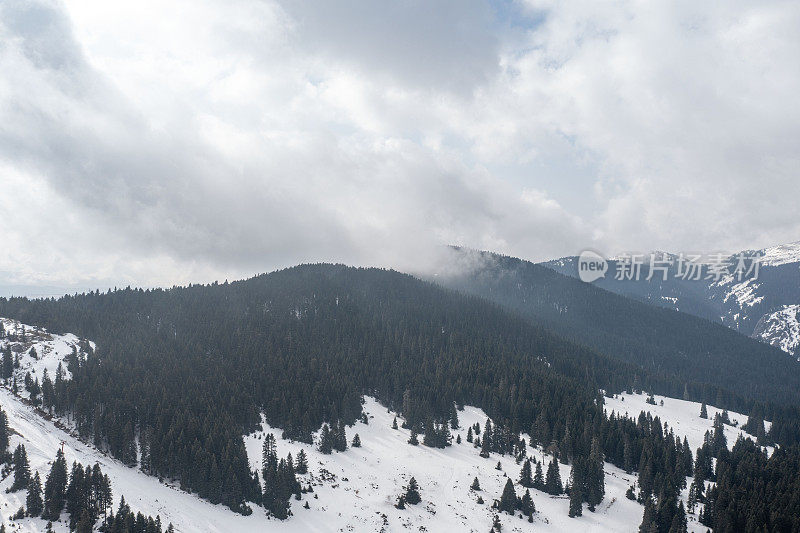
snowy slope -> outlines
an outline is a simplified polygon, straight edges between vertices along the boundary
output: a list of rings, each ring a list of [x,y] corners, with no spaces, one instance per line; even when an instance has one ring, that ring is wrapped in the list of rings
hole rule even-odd
[[[662,280],[658,275],[651,281],[647,280],[647,266],[642,266],[642,274],[638,280],[616,280],[615,276],[616,264],[609,264],[611,274],[594,282],[597,286],[609,291],[656,305],[688,313],[720,323],[741,333],[772,345],[800,359],[800,335],[796,334],[796,314],[786,312],[787,308],[800,308],[800,240],[791,243],[754,250],[741,251],[724,258],[723,262],[728,264],[729,273],[717,279],[704,275],[700,280],[690,281],[680,278],[676,262],[672,265],[667,280]],[[761,256],[757,278],[754,272],[742,279],[733,275],[740,257]],[[577,257],[567,257],[541,264],[568,276],[577,277]],[[655,251],[656,257],[668,257],[674,260],[677,256]],[[645,254],[646,264],[650,254]]]
[[[347,431],[349,437],[359,432],[363,447],[324,456],[308,445],[278,440],[279,455],[304,449],[309,457],[310,474],[303,476],[303,484],[313,483],[316,498],[311,494],[303,496],[310,504],[310,509],[302,509],[302,502],[292,501],[293,517],[284,522],[268,519],[259,508],[249,518],[238,515],[220,505],[214,505],[159,481],[106,456],[57,428],[3,388],[0,392],[0,403],[9,416],[9,425],[19,434],[12,437],[12,448],[21,442],[26,446],[32,470],[45,477],[62,439],[68,464],[77,459],[85,465],[98,462],[111,479],[116,503],[122,494],[134,510],[161,517],[163,523],[172,522],[180,532],[248,532],[407,531],[487,531],[492,521],[491,502],[500,495],[507,474],[516,480],[520,469],[511,456],[482,459],[472,445],[465,442],[443,450],[407,445],[408,430],[390,428],[393,415],[373,399],[367,398],[364,407],[369,416],[369,424],[358,423]],[[624,491],[636,478],[606,463],[606,497],[595,513],[584,512],[583,518],[567,518],[568,500],[564,497],[552,497],[537,491],[531,491],[538,511],[534,523],[505,515],[501,516],[505,531],[536,531],[569,532],[578,529],[601,532],[633,531],[641,520],[642,506],[624,498]],[[12,523],[10,517],[24,502],[25,492],[5,493],[12,480],[12,475],[0,483],[0,511],[9,531],[43,531],[43,520],[26,518]],[[411,475],[420,482],[423,503],[400,512],[392,506]],[[264,431],[246,437],[247,451],[254,469],[259,464]],[[480,409],[468,407],[461,414],[462,426],[476,422],[485,423],[486,417]],[[476,504],[478,494],[468,488],[476,475],[480,481],[485,505]],[[560,465],[562,480],[567,481],[570,467]],[[540,450],[531,450],[532,456],[550,461]],[[56,524],[56,531],[67,531],[66,524]],[[504,470],[498,472],[494,467],[499,459]]]
[[[11,449],[24,442],[33,471],[38,471],[44,480],[58,448],[63,444],[68,464],[75,460],[89,466],[97,462],[111,480],[116,506],[122,494],[133,510],[161,518],[163,525],[172,522],[180,532],[236,532],[419,531],[488,531],[494,514],[490,508],[492,501],[499,498],[508,475],[516,480],[521,469],[512,456],[481,458],[473,445],[466,442],[466,428],[478,421],[483,428],[487,417],[479,408],[467,407],[459,415],[462,428],[453,433],[462,436],[462,442],[442,450],[408,445],[409,430],[390,428],[394,415],[372,398],[365,398],[363,407],[370,423],[358,423],[347,429],[348,441],[358,432],[363,446],[325,456],[312,446],[278,439],[279,456],[306,450],[310,472],[302,477],[302,484],[314,486],[314,492],[303,496],[303,502],[291,500],[293,516],[285,522],[269,519],[258,506],[250,517],[241,516],[220,505],[214,505],[124,465],[84,443],[45,418],[25,400],[0,387],[0,405],[6,411],[12,431]],[[636,530],[641,520],[643,507],[623,496],[636,477],[606,463],[606,497],[594,514],[587,511],[580,518],[567,518],[568,500],[531,490],[537,511],[533,524],[516,517],[501,515],[504,531],[532,531],[569,532],[573,531],[620,532]],[[709,405],[709,420],[699,419],[700,404],[656,396],[664,405],[646,405],[644,395],[626,395],[606,400],[606,410],[636,416],[643,410],[658,416],[681,436],[686,435],[693,449],[699,446],[717,410]],[[58,336],[39,331],[30,342],[42,356],[22,368],[44,372],[79,344],[75,336]],[[24,502],[25,492],[5,494],[12,481],[13,475],[0,482],[0,514],[9,531],[43,531],[44,521],[28,518],[14,522],[9,519]],[[393,505],[411,475],[419,481],[423,502],[400,511]],[[263,424],[264,430],[243,437],[252,469],[260,469],[262,443],[266,432],[282,433]],[[485,504],[477,504],[478,494],[469,488],[474,476],[479,479]],[[735,442],[739,429],[726,427],[729,446]],[[550,463],[541,449],[529,448],[529,454]],[[690,514],[690,531],[705,531]],[[729,417],[741,426],[747,417],[732,412]],[[562,481],[568,481],[570,466],[560,465]],[[55,531],[67,531],[66,524],[58,523]],[[494,469],[499,460],[502,470]]]
[[[771,247],[761,250],[763,257],[762,264],[772,266],[778,266],[783,264],[800,262],[800,241],[799,241]]]
[[[753,337],[773,345],[794,356],[800,361],[800,305],[786,305],[773,312],[765,314],[758,322],[753,333]]]
[[[713,431],[713,421],[716,414],[723,411],[712,406],[707,406],[708,419],[704,419],[700,417],[701,404],[694,402],[654,395],[656,405],[646,404],[647,394],[621,394],[611,398],[606,398],[604,408],[607,414],[614,412],[618,414],[623,414],[635,419],[642,411],[651,413],[654,417],[658,416],[663,423],[667,423],[681,439],[685,436],[693,453],[703,444],[704,435],[706,431]],[[729,411],[729,418],[734,426],[725,426],[725,434],[729,448],[733,446],[739,436],[753,438],[740,429],[747,421],[748,416],[738,413]],[[769,431],[771,423],[765,421],[765,430]],[[773,447],[766,447],[769,454],[773,451]],[[663,400],[664,406],[660,405]]]
[[[4,338],[0,338],[0,351],[10,345],[12,353],[19,362],[19,367],[14,369],[14,376],[17,380],[21,395],[29,396],[23,385],[25,376],[28,372],[41,383],[46,371],[50,378],[54,380],[60,363],[62,367],[64,379],[70,379],[70,374],[67,368],[66,358],[73,352],[82,356],[88,348],[92,350],[96,347],[93,342],[82,342],[79,338],[72,334],[59,335],[50,333],[43,329],[22,324],[15,320],[0,318],[0,322],[5,333]]]

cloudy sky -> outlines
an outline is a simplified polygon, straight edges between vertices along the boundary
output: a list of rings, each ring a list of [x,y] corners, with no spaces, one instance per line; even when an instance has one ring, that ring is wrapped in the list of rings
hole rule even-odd
[[[574,254],[589,246],[611,253],[625,250],[732,251],[800,240],[800,4],[795,1],[700,2],[485,0],[264,0],[107,2],[84,0],[0,0],[0,288],[43,294],[65,288],[122,285],[166,285],[240,277],[306,261],[334,261],[420,270],[442,244],[458,244],[538,260]]]

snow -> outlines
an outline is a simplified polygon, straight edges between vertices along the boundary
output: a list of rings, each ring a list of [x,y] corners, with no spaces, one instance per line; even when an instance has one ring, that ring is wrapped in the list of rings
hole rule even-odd
[[[793,242],[763,249],[763,256],[762,265],[777,266],[784,264],[796,262],[800,262],[800,241]]]
[[[724,301],[728,302],[730,298],[735,297],[740,309],[744,309],[745,306],[752,306],[762,301],[764,296],[756,296],[756,292],[761,285],[751,277],[743,281],[732,285],[724,297]],[[716,285],[721,286],[730,283],[734,279],[733,276],[727,275]]]
[[[278,437],[278,453],[282,457],[291,452],[295,458],[302,448],[308,456],[310,474],[300,476],[303,487],[312,484],[315,492],[303,495],[303,501],[291,500],[293,516],[285,522],[269,519],[261,508],[252,504],[254,514],[246,517],[211,503],[120,463],[62,429],[9,390],[0,387],[0,404],[7,414],[12,432],[11,449],[24,442],[33,471],[38,471],[43,481],[62,442],[68,463],[99,464],[111,480],[116,507],[122,494],[133,510],[160,517],[164,525],[172,522],[179,532],[236,532],[419,531],[488,531],[493,518],[492,502],[499,498],[508,475],[516,481],[521,468],[511,456],[481,458],[472,444],[466,442],[466,429],[477,421],[483,428],[487,418],[483,410],[468,406],[459,415],[461,428],[452,433],[461,435],[462,442],[443,449],[407,445],[409,430],[390,428],[395,416],[373,398],[365,397],[363,407],[370,423],[359,422],[347,429],[348,443],[357,432],[363,446],[328,455],[321,454],[314,446],[280,439],[281,431],[262,422],[263,430],[243,437],[251,467],[260,470],[263,436],[270,431]],[[585,509],[582,517],[568,518],[568,499],[530,490],[537,511],[532,524],[523,519],[502,514],[503,532],[545,531],[550,532],[612,532],[636,530],[644,508],[623,495],[637,477],[605,463],[606,496],[594,514]],[[709,420],[699,419],[700,404],[656,396],[656,401],[664,400],[664,406],[645,404],[645,395],[625,395],[607,399],[606,410],[637,417],[640,411],[649,411],[673,427],[678,435],[686,435],[694,451],[700,444],[718,409],[708,405]],[[46,525],[38,517],[11,522],[10,517],[24,502],[25,492],[5,493],[14,478],[10,476],[0,482],[0,513],[8,531],[41,532]],[[42,347],[42,360],[28,362],[38,375],[69,353],[78,338],[41,334],[35,344]],[[400,511],[393,505],[412,475],[418,480],[423,502]],[[528,454],[547,464],[551,461],[541,449],[528,448]],[[689,531],[706,531],[696,521],[696,516],[689,515]],[[725,427],[730,446],[739,432],[738,428]],[[562,481],[568,481],[570,466],[559,465]],[[482,489],[478,494],[469,488],[474,477],[478,478]],[[730,412],[730,418],[744,424],[746,416]],[[55,523],[55,531],[67,532],[66,523]],[[477,503],[479,493],[486,502],[482,505]],[[494,469],[499,460],[502,470]],[[52,348],[45,354],[44,345]]]
[[[48,333],[45,329],[24,325],[15,320],[0,318],[0,322],[7,334],[12,334],[14,338],[7,337],[0,339],[0,350],[4,350],[10,344],[13,353],[19,357],[20,366],[13,371],[18,383],[20,392],[27,398],[28,394],[24,387],[24,378],[29,371],[32,378],[37,378],[41,384],[46,370],[51,380],[55,380],[58,366],[61,362],[65,380],[71,378],[65,359],[74,350],[81,352],[80,339],[72,334],[61,335]],[[20,340],[23,328],[25,332],[25,341]],[[94,349],[94,342],[88,344]],[[35,348],[35,356],[33,350]]]
[[[309,445],[278,440],[278,452],[282,457],[291,452],[294,458],[304,448],[314,475],[302,477],[319,482],[319,470],[324,467],[336,480],[313,488],[319,499],[310,499],[311,509],[306,510],[293,500],[293,516],[286,525],[290,531],[487,531],[494,515],[490,503],[499,498],[508,475],[516,481],[521,468],[511,456],[482,458],[472,444],[466,442],[466,428],[476,422],[485,425],[486,415],[479,408],[469,407],[459,413],[461,428],[452,433],[461,435],[463,442],[444,449],[408,445],[409,429],[390,429],[395,413],[390,413],[374,399],[367,397],[363,408],[369,417],[369,424],[358,423],[347,429],[348,439],[358,432],[362,443],[362,448],[348,448],[347,452],[323,455]],[[502,515],[503,531],[536,531],[569,532],[579,529],[600,532],[629,531],[639,526],[643,507],[625,498],[624,493],[636,478],[606,463],[606,497],[594,514],[584,510],[584,517],[568,518],[567,496],[553,497],[531,489],[531,494],[537,509],[533,525],[520,518]],[[411,475],[419,482],[423,502],[400,511],[393,507]],[[248,454],[253,465],[260,463],[264,431],[245,437]],[[529,454],[549,465],[550,457],[529,447]],[[480,493],[472,492],[469,487],[477,475],[481,486]],[[562,481],[568,481],[570,466],[560,465]],[[482,505],[475,503],[479,493],[486,502]],[[264,425],[266,430],[280,436],[281,432]],[[503,471],[494,470],[499,460]],[[520,497],[524,492],[517,486]]]
[[[784,351],[795,356],[800,360],[800,322],[798,319],[800,316],[800,305],[785,305],[776,311],[766,314],[760,319],[755,331],[754,337],[775,346]]]
[[[653,395],[657,405],[647,404],[647,394],[619,394],[612,398],[605,398],[604,410],[609,416],[612,411],[636,419],[642,411],[651,413],[654,417],[658,416],[662,423],[667,423],[681,439],[685,436],[693,453],[703,444],[704,436],[706,431],[713,431],[713,421],[716,414],[723,410],[707,404],[708,419],[700,418],[701,403],[682,400],[662,396]],[[729,411],[729,420],[738,427],[725,425],[725,435],[730,449],[740,435],[749,438],[754,438],[740,429],[747,421],[747,415]],[[769,431],[771,423],[765,421],[765,430]],[[766,447],[769,454],[773,451],[773,447]],[[664,405],[659,405],[662,400]]]

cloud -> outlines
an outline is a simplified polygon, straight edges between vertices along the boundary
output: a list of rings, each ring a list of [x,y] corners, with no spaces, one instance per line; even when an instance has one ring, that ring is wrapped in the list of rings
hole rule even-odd
[[[101,3],[8,0],[0,8],[0,186],[3,191],[0,224],[9,253],[0,255],[0,283],[164,285],[238,277],[304,261],[337,261],[419,270],[436,261],[440,245],[455,244],[541,260],[582,250],[748,248],[797,239],[800,228],[793,205],[798,196],[797,151],[800,78],[797,6],[780,2],[751,5],[523,2],[314,2],[309,0]]]

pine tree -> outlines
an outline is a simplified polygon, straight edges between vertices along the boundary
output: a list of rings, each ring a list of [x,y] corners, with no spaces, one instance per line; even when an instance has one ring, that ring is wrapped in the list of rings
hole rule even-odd
[[[694,514],[697,502],[696,490],[696,486],[694,482],[690,485],[687,500],[687,504],[689,514]]]
[[[582,505],[584,498],[584,487],[586,480],[586,473],[583,468],[584,459],[578,458],[574,462],[571,470],[569,492],[569,506],[568,517],[582,516]]]
[[[475,491],[479,491],[481,490],[479,481],[477,477],[475,477],[470,487],[472,491],[473,490]]]
[[[531,462],[528,458],[524,463],[520,473],[520,475],[518,483],[522,486],[528,488],[534,487],[534,484],[532,476]]]
[[[361,447],[361,441],[359,435],[356,433],[353,438],[351,446],[355,448]]]
[[[642,521],[639,527],[639,533],[658,533],[658,526],[656,520],[657,518],[652,499],[647,497],[645,503]]]
[[[544,491],[545,485],[542,469],[541,463],[537,461],[536,465],[535,472],[533,479],[533,487],[537,490]]]
[[[30,481],[30,467],[28,461],[26,450],[23,444],[19,444],[15,450],[13,455],[14,473],[14,481],[8,492],[15,492],[27,488]]]
[[[298,474],[306,474],[308,471],[308,467],[307,456],[304,450],[302,448],[298,454],[297,458],[297,462],[295,466],[295,469]]]
[[[685,509],[682,501],[680,501],[677,512],[674,515],[672,522],[668,531],[668,533],[687,533],[688,529],[688,525],[687,520]]]
[[[76,521],[75,531],[78,533],[92,533],[93,527],[93,521],[90,516],[88,510],[84,509],[81,514],[80,519]]]
[[[405,502],[414,505],[418,504],[421,500],[421,497],[419,493],[419,488],[417,482],[412,476],[405,491],[404,498]]]
[[[0,462],[5,462],[7,458],[7,452],[9,445],[9,432],[8,421],[6,413],[0,407]]]
[[[344,422],[340,419],[338,422],[335,432],[332,432],[334,438],[333,440],[332,447],[337,451],[342,452],[347,449],[347,440],[345,427]]]
[[[36,472],[28,485],[28,490],[26,500],[26,505],[28,516],[37,517],[42,513],[43,508],[42,489],[40,477],[38,472]]]
[[[545,483],[545,492],[552,495],[558,495],[563,493],[563,488],[557,459],[554,457],[548,467]]]
[[[457,411],[455,404],[452,404],[450,408],[449,418],[450,426],[453,430],[459,429],[459,421]]]
[[[14,367],[13,362],[13,358],[10,345],[7,345],[3,353],[2,364],[2,378],[7,380],[12,377]]]
[[[488,458],[490,456],[491,444],[491,425],[489,425],[487,420],[487,426],[482,439],[481,440],[481,450],[479,455],[484,458]]]
[[[570,486],[569,495],[569,505],[568,516],[573,517],[582,516],[582,505],[583,499],[582,490],[580,484],[575,484],[577,485]]]
[[[520,499],[519,506],[520,511],[526,516],[531,517],[534,512],[535,514],[536,509],[530,493],[530,489],[526,489],[526,491],[522,498]]]
[[[417,431],[413,428],[412,428],[409,440],[408,441],[409,444],[416,446],[420,443],[419,442],[417,435]]]
[[[45,483],[44,490],[44,507],[42,516],[45,520],[56,521],[60,518],[60,514],[63,509],[68,478],[66,461],[64,457],[63,452],[59,449]]]
[[[333,449],[333,437],[331,434],[331,430],[328,424],[323,424],[320,437],[319,447],[319,451],[324,454],[331,454]]]
[[[392,425],[392,429],[393,429],[397,430],[398,428],[397,420],[396,415],[393,419]]]
[[[499,510],[513,515],[517,507],[517,497],[514,488],[513,483],[509,477],[506,482],[499,504]]]
[[[472,443],[473,442],[473,438],[472,427],[469,427],[468,430],[466,438],[466,440],[468,443]]]
[[[605,491],[604,482],[604,470],[603,468],[604,458],[599,445],[599,439],[595,436],[592,440],[592,444],[585,474],[586,482],[587,492],[584,496],[586,499],[590,511],[594,512],[595,508],[603,499]]]
[[[71,471],[70,481],[67,487],[66,494],[66,508],[67,512],[70,516],[70,529],[75,529],[75,524],[79,521],[82,516],[82,512],[85,508],[85,501],[86,495],[84,492],[85,479],[84,478],[84,469],[80,463],[74,462]]]
[[[705,402],[703,402],[701,406],[700,414],[700,418],[704,419],[708,419],[707,407]]]

